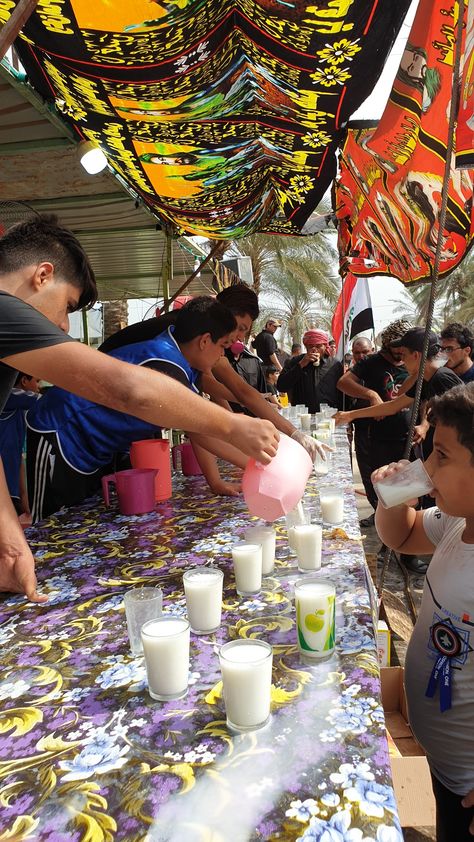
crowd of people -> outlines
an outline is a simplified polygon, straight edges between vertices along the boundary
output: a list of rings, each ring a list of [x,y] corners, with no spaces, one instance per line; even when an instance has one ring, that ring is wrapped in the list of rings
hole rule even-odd
[[[0,592],[22,592],[35,603],[47,600],[37,589],[34,561],[18,516],[30,513],[33,521],[81,501],[98,490],[102,476],[126,460],[132,441],[161,436],[165,427],[187,432],[204,476],[214,494],[238,495],[241,485],[221,477],[218,458],[243,469],[249,456],[267,464],[276,453],[280,432],[292,436],[314,458],[325,448],[281,413],[282,403],[302,404],[315,414],[323,402],[336,409],[336,423],[353,427],[355,451],[363,485],[375,513],[360,523],[365,528],[375,524],[383,544],[396,550],[407,568],[426,577],[421,612],[407,653],[406,672],[410,723],[428,755],[437,805],[437,842],[466,842],[474,832],[474,786],[471,718],[474,699],[472,628],[474,624],[474,504],[468,489],[474,478],[474,335],[468,326],[451,322],[438,335],[399,319],[382,330],[378,351],[368,337],[356,337],[348,354],[339,362],[333,338],[319,328],[309,328],[288,354],[279,348],[275,337],[282,321],[270,317],[251,343],[249,339],[259,308],[256,293],[243,283],[224,288],[216,297],[200,296],[190,300],[180,309],[126,328],[108,338],[97,352],[67,336],[69,312],[93,305],[97,297],[96,281],[88,259],[76,238],[52,218],[40,217],[10,229],[0,240],[0,456]],[[411,453],[423,459],[434,486],[430,497],[387,510],[379,505],[373,483],[403,466],[418,375],[425,341],[429,344]],[[53,384],[42,397],[39,393],[39,378]],[[419,555],[432,556],[429,566]]]

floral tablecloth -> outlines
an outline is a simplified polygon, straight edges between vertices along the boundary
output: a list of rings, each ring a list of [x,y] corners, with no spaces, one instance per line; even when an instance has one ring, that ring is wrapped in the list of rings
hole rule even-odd
[[[297,650],[292,592],[297,573],[294,558],[289,555],[284,524],[278,523],[276,574],[266,579],[259,598],[238,598],[234,587],[230,549],[252,520],[241,500],[211,497],[203,478],[174,477],[173,498],[149,515],[126,517],[95,499],[50,518],[28,532],[36,556],[41,590],[49,595],[48,605],[34,606],[19,596],[4,597],[0,605],[2,658],[0,677],[0,840],[44,840],[50,842],[97,842],[132,840],[179,842],[241,842],[248,840],[303,840],[309,842],[402,842],[392,787],[377,664],[372,601],[358,525],[347,447],[340,433],[330,477],[345,489],[345,530],[324,531],[322,572],[337,583],[337,650],[330,660],[314,665],[303,662]],[[190,686],[186,698],[166,704],[152,701],[147,693],[143,658],[129,653],[122,596],[134,585],[157,583],[163,588],[165,612],[185,613],[182,574],[187,566],[213,562],[225,571],[223,627],[213,636],[192,636]],[[216,648],[221,642],[236,637],[262,637],[274,646],[272,717],[265,729],[235,738],[227,732]],[[318,479],[310,480],[305,498],[315,519],[319,518]]]

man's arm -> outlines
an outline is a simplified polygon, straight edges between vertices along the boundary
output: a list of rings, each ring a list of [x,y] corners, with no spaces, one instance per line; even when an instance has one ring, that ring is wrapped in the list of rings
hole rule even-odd
[[[241,491],[241,482],[228,482],[221,477],[216,457],[218,455],[226,460],[243,468],[247,461],[245,456],[230,445],[227,445],[216,439],[194,435],[189,436],[198,462],[211,490],[216,494],[226,496],[237,496]]]
[[[269,354],[269,358],[274,366],[276,367],[278,371],[282,371],[282,367],[276,353]]]
[[[288,392],[296,385],[302,376],[302,371],[304,366],[300,366],[298,360],[295,359],[290,361],[289,365],[280,372],[277,383],[278,390],[282,392]]]
[[[0,458],[0,592],[5,591],[26,594],[27,598],[34,602],[47,602],[47,597],[38,594],[36,590],[37,583],[36,579],[34,558],[26,541],[24,533],[12,503],[7,486],[2,463]]]
[[[236,373],[226,358],[222,357],[213,369],[212,373],[219,382],[224,384],[233,395],[232,401],[241,404],[258,417],[267,419],[273,423],[279,431],[291,436],[295,432],[295,428],[288,420],[277,414],[264,398],[262,394],[255,389]],[[209,379],[207,375],[203,375],[203,390],[208,392]]]
[[[182,428],[191,432],[205,433],[227,441],[231,440],[245,453],[267,464],[276,453],[278,435],[273,425],[260,419],[242,418],[204,400],[189,389],[159,372],[150,370],[143,366],[132,365],[93,350],[80,343],[68,342],[58,346],[27,351],[3,359],[4,363],[19,370],[25,370],[34,376],[47,380],[78,395],[120,411],[134,415],[157,426]]]
[[[380,403],[380,404],[346,412],[340,412],[336,413],[335,418],[336,425],[346,424],[357,420],[360,418],[383,418],[397,414],[398,412],[411,406],[413,402],[412,398],[403,395],[392,400]]]
[[[337,388],[345,394],[351,397],[367,400],[372,407],[383,402],[382,399],[377,392],[366,387],[362,383],[354,373],[349,371],[344,374],[337,382]]]
[[[403,554],[433,554],[435,547],[429,539],[424,529],[423,520],[424,515],[423,511],[417,511],[409,505],[402,505],[385,509],[381,504],[376,508],[375,523],[379,537],[387,546]],[[404,460],[400,462],[381,467],[373,472],[371,478],[372,482],[376,483],[382,479],[395,473],[408,464]]]

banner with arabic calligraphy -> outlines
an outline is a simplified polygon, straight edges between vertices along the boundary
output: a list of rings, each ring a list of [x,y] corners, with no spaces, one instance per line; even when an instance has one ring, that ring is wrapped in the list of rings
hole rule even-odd
[[[352,272],[358,275],[391,275],[406,283],[429,280],[432,276],[438,232],[438,224],[448,136],[448,119],[452,80],[455,9],[448,0],[421,0],[388,103],[377,129],[367,125],[349,130],[342,152],[341,169],[335,193],[338,222],[340,254]],[[473,240],[473,169],[455,170],[453,159],[449,188],[449,196],[439,275],[447,274],[459,264]]]
[[[463,67],[460,94],[456,135],[456,167],[474,167],[474,0],[469,0],[466,25],[465,44],[462,66]]]
[[[336,172],[335,151],[347,120],[372,90],[410,4],[405,0],[242,0],[41,0],[17,42],[22,61],[35,88],[73,123],[79,137],[99,143],[113,167],[163,220],[183,233],[230,239],[263,229],[297,234],[322,197]],[[0,4],[0,23],[7,18],[14,3]]]

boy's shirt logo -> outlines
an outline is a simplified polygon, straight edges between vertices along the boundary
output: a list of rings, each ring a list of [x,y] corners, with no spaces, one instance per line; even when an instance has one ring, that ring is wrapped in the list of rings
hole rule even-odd
[[[452,669],[461,669],[466,662],[469,654],[473,649],[470,643],[470,631],[455,625],[450,617],[443,616],[435,611],[433,615],[433,622],[429,631],[428,649],[436,659],[428,683],[425,696],[429,698],[434,698],[439,683],[439,701],[441,713],[452,707]]]

